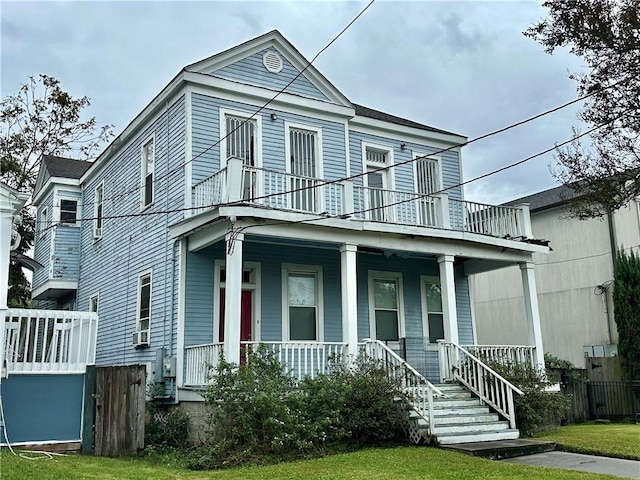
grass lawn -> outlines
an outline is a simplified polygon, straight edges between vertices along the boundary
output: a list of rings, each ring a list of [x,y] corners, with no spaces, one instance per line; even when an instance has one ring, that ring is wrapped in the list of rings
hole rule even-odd
[[[570,425],[558,430],[540,433],[537,438],[556,442],[560,450],[572,452],[640,460],[640,425],[630,424],[596,424],[592,422],[584,424]]]
[[[216,480],[237,479],[255,480],[260,479],[320,479],[341,480],[364,479],[383,480],[430,479],[517,480],[521,479],[576,480],[616,479],[612,476],[512,464],[486,460],[434,448],[420,447],[399,447],[386,449],[373,449],[312,460],[270,466],[218,471],[191,471],[153,464],[143,459],[110,459],[75,455],[30,461],[16,457],[3,448],[0,458],[0,478],[16,480],[49,479],[100,479],[119,480],[212,479]]]

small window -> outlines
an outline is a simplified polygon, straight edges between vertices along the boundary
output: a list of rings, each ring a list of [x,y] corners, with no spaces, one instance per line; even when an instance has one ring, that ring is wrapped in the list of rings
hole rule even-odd
[[[139,276],[138,289],[138,310],[136,330],[137,332],[148,331],[150,327],[151,313],[151,273],[146,273]]]
[[[443,313],[441,287],[439,279],[435,278],[425,278],[423,282],[423,307],[424,323],[427,330],[425,334],[428,338],[429,343],[434,344],[439,340],[444,339]]]
[[[41,238],[45,236],[49,226],[48,223],[48,211],[46,207],[42,209],[40,216],[40,236]]]
[[[70,200],[60,199],[60,220],[61,224],[76,225],[78,201],[74,200]]]
[[[94,208],[93,231],[93,239],[96,240],[102,238],[103,218],[103,184],[101,183],[95,188],[94,193]]]
[[[90,297],[89,302],[89,312],[97,313],[98,311],[98,295],[94,295]]]
[[[369,282],[370,307],[372,335],[377,339],[383,341],[398,341],[402,335],[401,285],[400,274],[375,273],[370,275]]]
[[[153,187],[155,155],[155,150],[154,139],[152,138],[142,146],[142,174],[143,188],[142,205],[145,207],[153,203],[154,196],[153,193]]]
[[[285,299],[286,315],[288,322],[288,340],[295,341],[321,341],[321,296],[320,292],[321,284],[321,269],[312,267],[293,267],[285,270]]]

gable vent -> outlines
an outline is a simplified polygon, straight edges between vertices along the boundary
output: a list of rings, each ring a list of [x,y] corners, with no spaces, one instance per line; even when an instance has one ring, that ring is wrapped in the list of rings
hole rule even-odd
[[[266,52],[263,56],[263,64],[268,71],[274,73],[278,73],[282,70],[283,66],[283,61],[279,54],[271,50]]]

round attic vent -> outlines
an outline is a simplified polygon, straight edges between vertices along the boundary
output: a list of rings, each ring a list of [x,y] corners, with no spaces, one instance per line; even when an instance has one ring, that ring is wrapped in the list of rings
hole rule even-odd
[[[263,63],[266,69],[270,72],[274,73],[278,73],[282,70],[283,66],[283,60],[277,52],[271,50],[266,52],[263,56]]]

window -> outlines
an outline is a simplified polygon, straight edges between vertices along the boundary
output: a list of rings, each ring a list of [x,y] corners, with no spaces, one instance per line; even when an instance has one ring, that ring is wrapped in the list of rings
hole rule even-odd
[[[285,318],[286,323],[285,328],[290,341],[322,341],[322,305],[321,298],[322,272],[319,267],[288,266],[284,268],[283,276],[284,280]]]
[[[367,173],[365,179],[367,190],[365,201],[365,208],[368,220],[377,221],[391,221],[392,210],[384,205],[392,203],[391,192],[389,191],[392,187],[390,180],[390,171],[384,168],[392,165],[392,150],[385,147],[372,145],[363,143],[363,148],[364,168]]]
[[[144,187],[143,190],[142,204],[143,208],[153,203],[153,181],[155,157],[155,153],[154,138],[152,138],[142,145],[142,179]]]
[[[151,273],[145,273],[140,275],[138,285],[138,310],[136,330],[138,332],[144,331],[148,332],[150,327],[151,311]]]
[[[95,188],[94,193],[94,208],[93,231],[93,239],[96,240],[102,238],[103,216],[103,191],[104,187],[102,182]]]
[[[317,212],[322,202],[319,196],[321,191],[316,187],[317,179],[321,177],[320,161],[321,157],[321,134],[319,130],[285,124],[288,131],[289,141],[286,146],[288,159],[287,172],[291,174],[289,185],[291,191],[290,198],[290,205],[292,209],[308,212]]]
[[[242,181],[243,189],[242,198],[247,199],[259,196],[257,180],[257,172],[255,168],[261,167],[260,152],[260,143],[261,121],[260,116],[251,119],[248,113],[220,109],[221,131],[222,136],[221,145],[222,168],[226,164],[226,160],[231,157],[242,158],[244,166]]]
[[[370,272],[369,279],[369,296],[371,328],[371,334],[373,338],[384,341],[398,341],[403,334],[401,299],[401,274],[382,272]]]
[[[428,343],[433,344],[437,343],[437,340],[444,339],[444,327],[443,322],[444,316],[443,314],[441,288],[439,278],[435,277],[422,277],[421,290],[422,288],[422,300],[423,326],[425,330],[425,335],[428,339]]]
[[[41,238],[45,236],[48,228],[49,227],[48,222],[48,211],[46,207],[42,209],[40,216],[40,236]]]
[[[97,313],[98,311],[98,294],[91,296],[89,300],[89,312],[92,312]]]
[[[78,202],[75,200],[60,199],[60,222],[63,224],[76,225]]]

